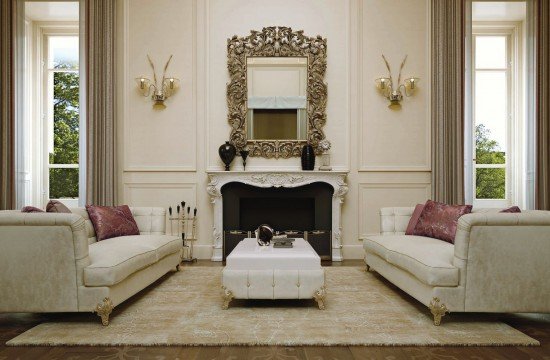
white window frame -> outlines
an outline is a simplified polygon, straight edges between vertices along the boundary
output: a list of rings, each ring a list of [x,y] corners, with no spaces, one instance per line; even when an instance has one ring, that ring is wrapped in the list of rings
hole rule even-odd
[[[53,121],[53,119],[49,119],[53,114],[49,108],[50,105],[48,101],[50,93],[48,77],[52,70],[48,69],[48,37],[53,36],[76,36],[80,38],[82,34],[79,30],[79,22],[54,22],[35,22],[36,62],[36,83],[40,86],[36,86],[34,126],[36,130],[34,133],[34,143],[37,144],[33,152],[33,158],[37,160],[34,167],[36,174],[40,174],[36,186],[39,190],[40,198],[35,201],[44,207],[49,200],[49,168],[79,168],[79,174],[85,170],[81,161],[83,154],[81,154],[84,134],[82,130],[83,121],[82,116],[82,111],[80,111],[79,152],[79,164],[61,164],[49,165],[49,158],[48,143],[49,136],[48,121]],[[55,199],[61,201],[69,207],[75,207],[79,205],[81,194],[82,181],[79,181],[79,197],[72,199]],[[81,64],[83,59],[79,56],[79,70],[76,70],[82,76]],[[79,110],[82,110],[82,96],[80,96],[80,101]],[[68,70],[71,72],[75,72],[75,70]],[[82,89],[82,82],[80,86]]]
[[[472,168],[470,184],[473,198],[472,204],[477,207],[504,207],[514,204],[523,205],[525,200],[523,171],[524,167],[524,139],[525,130],[523,78],[523,43],[522,39],[523,27],[523,22],[472,22],[472,29],[471,76],[472,124],[471,128]],[[475,140],[475,76],[476,72],[475,57],[475,38],[477,36],[507,36],[507,76],[508,90],[507,103],[509,118],[507,122],[506,171],[505,199],[476,199],[476,168],[489,168],[502,167],[499,165],[475,164],[476,145]]]

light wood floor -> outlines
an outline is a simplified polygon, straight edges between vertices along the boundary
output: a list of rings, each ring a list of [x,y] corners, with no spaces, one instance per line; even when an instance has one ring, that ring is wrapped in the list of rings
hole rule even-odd
[[[32,314],[0,314],[0,360],[23,359],[70,359],[74,360],[89,359],[105,360],[112,359],[120,360],[153,359],[159,360],[166,359],[233,359],[281,360],[304,359],[312,360],[335,359],[385,359],[389,360],[408,359],[426,360],[433,359],[447,360],[456,359],[509,359],[513,360],[530,359],[543,359],[550,360],[550,315],[502,315],[501,320],[541,342],[541,347],[137,347],[131,346],[109,347],[6,347],[5,342],[46,320],[48,315]],[[347,260],[341,263],[323,263],[324,266],[364,266],[362,261]],[[222,266],[221,264],[208,261],[198,261],[199,266]],[[185,266],[197,266],[194,264]]]

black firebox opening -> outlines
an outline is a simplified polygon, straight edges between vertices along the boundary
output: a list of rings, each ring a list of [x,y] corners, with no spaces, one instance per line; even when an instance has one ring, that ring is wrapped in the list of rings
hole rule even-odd
[[[322,230],[332,230],[332,202],[333,188],[329,184],[318,182],[294,188],[261,188],[240,183],[229,183],[223,186],[221,190],[224,199],[223,204],[223,230],[236,230],[253,231],[260,225],[265,223],[271,225],[276,231],[295,230],[307,231]]]
[[[250,197],[244,197],[240,199],[240,214],[239,214],[241,229],[250,230],[255,229],[261,224],[268,224],[278,231],[294,229],[299,225],[301,230],[311,230],[315,228],[315,199],[311,198],[289,198],[267,197],[258,198]]]

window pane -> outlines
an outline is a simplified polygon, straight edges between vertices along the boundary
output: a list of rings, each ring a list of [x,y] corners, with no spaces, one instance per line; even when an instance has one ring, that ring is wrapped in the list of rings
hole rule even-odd
[[[475,64],[476,68],[506,68],[506,36],[476,36],[475,41]]]
[[[476,199],[505,199],[505,168],[476,168]]]
[[[505,163],[507,136],[507,83],[505,71],[492,72],[476,71],[475,80],[475,100],[474,107],[476,134],[476,162],[479,164],[498,164]]]
[[[73,168],[49,168],[49,196],[51,199],[74,198],[78,198],[79,169]]]
[[[50,153],[50,164],[78,164],[79,144],[79,75],[75,72],[54,72],[53,77],[53,145],[53,153]]]
[[[49,56],[48,67],[51,69],[78,69],[79,53],[79,38],[76,36],[50,36],[48,39]]]

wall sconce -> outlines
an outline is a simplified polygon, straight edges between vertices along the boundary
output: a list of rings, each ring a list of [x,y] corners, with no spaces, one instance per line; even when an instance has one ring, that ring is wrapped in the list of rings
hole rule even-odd
[[[165,65],[161,82],[158,84],[154,65],[148,54],[147,56],[149,63],[153,71],[154,81],[152,82],[148,78],[141,76],[135,79],[139,90],[145,97],[151,96],[152,100],[154,101],[153,108],[158,109],[163,109],[166,107],[164,101],[175,93],[179,85],[179,79],[172,77],[166,77],[166,71],[173,56],[172,54]]]
[[[377,88],[383,96],[387,98],[390,102],[389,107],[399,107],[404,93],[406,97],[412,96],[420,79],[416,77],[412,77],[405,79],[403,83],[401,83],[401,73],[406,61],[407,55],[403,60],[400,67],[397,85],[394,89],[390,65],[383,54],[382,57],[388,70],[389,77],[384,77],[376,79],[375,81]]]

